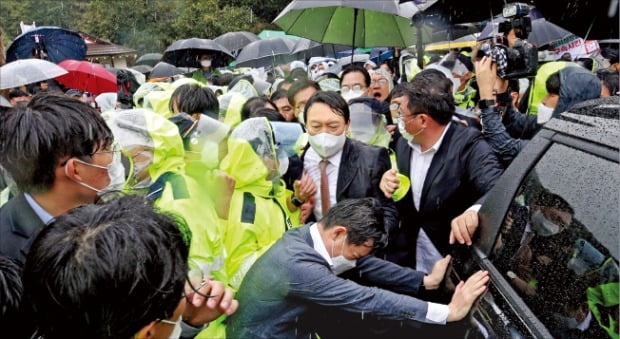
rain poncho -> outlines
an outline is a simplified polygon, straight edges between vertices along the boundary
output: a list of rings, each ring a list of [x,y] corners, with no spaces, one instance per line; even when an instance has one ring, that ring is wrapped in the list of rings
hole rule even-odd
[[[230,206],[224,242],[228,255],[226,261],[226,271],[229,277],[229,283],[233,288],[238,289],[244,276],[258,257],[291,226],[286,200],[290,192],[285,189],[278,172],[278,157],[274,143],[274,138],[271,126],[266,118],[251,118],[241,123],[231,134],[228,140],[228,153],[221,163],[221,169],[229,174],[236,180],[235,189]]]
[[[183,144],[177,128],[174,124],[156,113],[145,109],[135,109],[114,112],[106,117],[115,139],[132,161],[132,165],[127,183],[128,189],[141,188],[148,190],[148,197],[155,201],[156,206],[185,220],[191,231],[191,239],[189,259],[202,268],[204,272],[212,275],[218,280],[226,282],[223,266],[225,253],[222,243],[223,230],[211,202],[197,182],[185,174],[185,168]]]
[[[258,93],[253,85],[248,81],[244,79],[241,79],[225,94],[218,97],[220,109],[220,120],[232,127],[238,125],[241,121],[241,110],[246,101],[250,98],[258,96]]]
[[[533,86],[530,90],[529,114],[536,114],[537,112],[538,106],[542,100],[547,94],[546,86],[546,82],[550,75],[570,65],[578,66],[575,64],[563,61],[557,61],[555,62],[549,62],[542,65],[538,70],[535,77]]]
[[[134,96],[134,101],[136,101],[136,107],[141,107],[150,109],[159,114],[167,118],[173,114],[170,109],[169,102],[174,91],[179,87],[186,84],[194,84],[203,87],[205,85],[191,78],[182,78],[170,83],[146,83],[140,87]],[[138,105],[136,99],[136,95],[139,91],[142,99],[142,105]],[[142,92],[147,92],[143,94]]]

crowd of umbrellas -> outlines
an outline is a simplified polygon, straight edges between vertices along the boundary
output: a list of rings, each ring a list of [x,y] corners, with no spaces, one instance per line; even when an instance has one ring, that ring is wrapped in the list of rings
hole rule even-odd
[[[437,1],[404,2],[396,0],[378,1],[367,1],[333,0],[321,2],[296,0],[292,2],[275,18],[274,23],[284,30],[260,37],[250,32],[228,32],[214,39],[193,38],[178,40],[167,47],[163,54],[151,53],[140,56],[130,70],[144,80],[144,74],[149,74],[150,78],[161,78],[186,73],[200,67],[198,56],[211,53],[216,61],[216,67],[232,66],[237,67],[273,67],[293,61],[348,52],[353,59],[356,48],[394,47],[405,48],[418,44],[431,42],[434,28],[427,25],[411,25],[411,19]],[[16,37],[7,51],[7,64],[0,68],[0,89],[12,88],[49,79],[55,79],[66,87],[94,93],[116,92],[116,69],[110,69],[84,60],[87,48],[83,38],[77,33],[57,27],[41,27]],[[567,37],[572,33],[540,17],[532,21],[532,31],[528,39],[539,47]],[[497,34],[497,27],[502,18],[498,17],[488,22],[481,33],[465,35],[454,40],[428,44],[428,51],[440,46],[454,48],[473,45],[478,40],[489,38]]]

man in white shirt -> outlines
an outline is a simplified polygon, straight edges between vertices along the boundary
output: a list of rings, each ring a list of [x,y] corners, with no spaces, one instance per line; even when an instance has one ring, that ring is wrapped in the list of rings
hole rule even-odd
[[[477,212],[485,194],[491,189],[504,169],[478,130],[452,122],[455,107],[451,89],[451,81],[444,77],[438,79],[436,72],[423,72],[414,77],[411,83],[399,84],[392,94],[392,105],[397,104],[400,118],[399,127],[401,137],[397,140],[395,149],[399,171],[410,178],[412,188],[397,205],[401,218],[401,226],[397,235],[388,246],[388,260],[426,272],[432,268],[432,263],[450,252],[450,245],[456,242],[470,245],[478,224]],[[399,183],[395,169],[386,172],[381,183],[381,189],[390,198]]]
[[[346,312],[369,317],[374,316],[415,326],[421,322],[433,324],[444,324],[464,318],[475,300],[486,288],[489,273],[482,271],[475,273],[465,282],[460,282],[448,305],[427,302],[411,297],[424,289],[437,289],[443,279],[450,257],[440,260],[429,275],[396,265],[370,255],[373,249],[382,246],[386,239],[382,209],[375,198],[344,200],[335,206],[317,223],[312,223],[289,231],[279,240],[255,263],[246,276],[237,294],[240,306],[236,313],[228,319],[227,336],[237,338],[313,338],[312,334],[327,337],[343,330],[351,335],[358,330],[361,334],[377,325],[371,322],[359,322],[359,328],[342,328],[339,317],[328,316],[334,311]],[[341,274],[347,274],[352,280],[341,278]],[[357,279],[364,281],[366,286],[356,283]]]
[[[315,184],[317,188],[314,198],[314,219],[309,220],[317,220],[324,216],[328,210],[338,202],[345,199],[372,197],[377,199],[383,207],[388,234],[392,233],[398,226],[398,213],[393,201],[385,197],[379,186],[381,177],[391,166],[388,154],[385,148],[368,145],[345,137],[350,123],[350,114],[348,105],[342,97],[336,92],[318,92],[310,98],[305,106],[304,112],[310,147],[302,155],[303,167]]]

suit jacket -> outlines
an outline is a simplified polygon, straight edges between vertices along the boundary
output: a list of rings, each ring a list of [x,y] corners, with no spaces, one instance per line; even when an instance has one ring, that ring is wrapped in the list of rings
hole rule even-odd
[[[290,230],[256,261],[245,277],[236,296],[239,301],[239,308],[234,315],[228,318],[227,337],[235,338],[309,338],[316,330],[322,315],[321,307],[334,308],[349,312],[381,316],[386,319],[406,321],[425,321],[428,303],[403,294],[416,294],[421,284],[424,274],[368,255],[357,261],[357,267],[346,272],[353,276],[357,276],[379,288],[362,286],[352,281],[336,276],[325,259],[315,250],[310,231],[310,224]],[[326,319],[333,324],[336,319]]]
[[[380,189],[379,185],[382,175],[391,168],[391,164],[387,150],[381,147],[373,146],[351,139],[347,138],[342,151],[342,155],[339,167],[336,197],[336,201],[359,198],[372,197],[378,199],[383,207],[385,218],[385,226],[389,235],[398,228],[399,219],[397,210],[394,202],[390,199],[386,198]],[[305,151],[302,157],[302,161],[305,155]],[[316,220],[315,217],[310,220]],[[316,190],[320,190],[319,186]]]
[[[28,203],[23,193],[20,193],[5,204],[0,210],[0,254],[15,260],[18,264],[23,265],[32,242],[38,233],[45,225]]]
[[[449,253],[449,237],[451,220],[476,203],[482,203],[483,197],[493,186],[504,170],[495,155],[478,130],[455,123],[451,123],[437,152],[434,156],[425,179],[422,191],[419,211],[414,207],[411,188],[404,198],[396,204],[401,217],[401,225],[396,234],[391,237],[386,250],[387,259],[404,266],[414,267],[416,243],[419,230],[421,226],[440,253],[444,255]],[[403,137],[397,140],[395,152],[400,173],[410,177],[411,147]]]

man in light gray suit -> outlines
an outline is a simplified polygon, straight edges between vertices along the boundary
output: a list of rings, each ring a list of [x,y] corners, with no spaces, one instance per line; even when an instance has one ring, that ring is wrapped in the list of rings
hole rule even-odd
[[[422,301],[411,296],[417,294],[420,289],[436,289],[443,279],[450,257],[439,260],[429,275],[382,260],[369,254],[376,248],[384,245],[386,237],[382,207],[373,197],[340,201],[317,223],[309,224],[289,231],[260,258],[256,262],[247,274],[237,294],[240,306],[236,314],[229,318],[227,337],[235,338],[311,338],[324,329],[337,326],[335,320],[331,322],[324,315],[333,309],[406,322],[440,324],[462,319],[466,316],[476,298],[485,291],[488,273],[483,271],[477,272],[466,281],[459,283],[449,304],[445,305]],[[344,278],[344,276],[354,278],[365,286]]]

